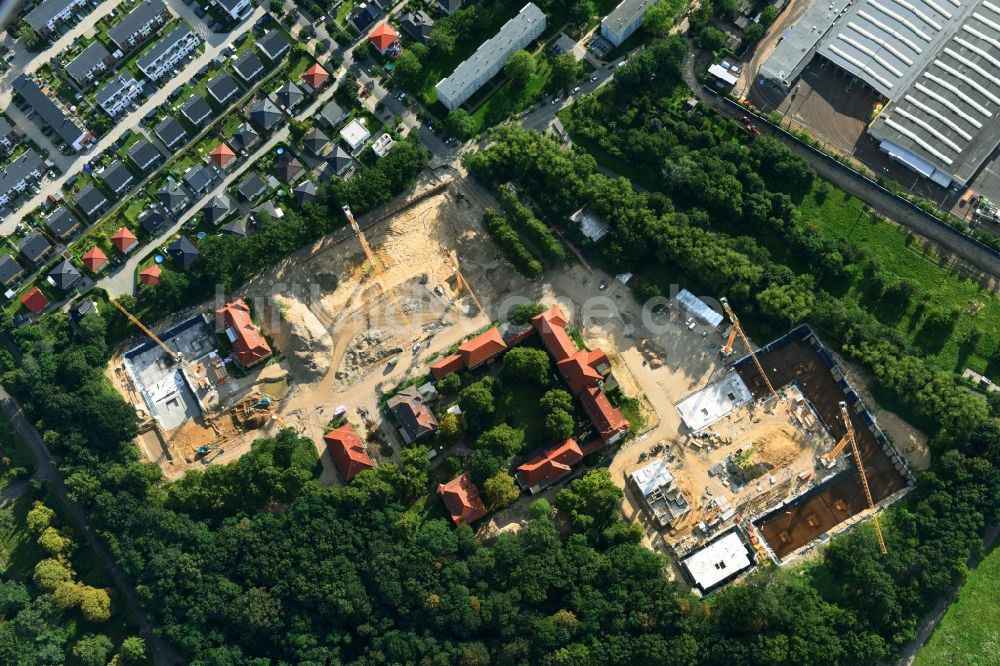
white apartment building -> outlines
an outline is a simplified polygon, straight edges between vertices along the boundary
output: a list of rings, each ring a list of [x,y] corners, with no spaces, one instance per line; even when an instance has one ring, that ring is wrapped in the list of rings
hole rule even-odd
[[[134,100],[141,95],[144,86],[132,76],[126,72],[113,79],[97,92],[94,99],[103,110],[111,117],[115,117],[127,109]]]
[[[229,15],[234,20],[239,21],[247,17],[252,12],[252,8],[250,0],[215,0],[214,3]]]
[[[160,79],[172,70],[182,59],[195,50],[200,42],[199,38],[185,25],[179,25],[167,35],[138,58],[136,64],[146,77],[153,81]]]
[[[546,28],[546,15],[534,4],[530,2],[521,9],[519,13],[504,24],[496,35],[485,42],[466,60],[459,64],[451,75],[438,83],[435,88],[439,99],[444,106],[450,110],[458,107],[468,99],[483,85],[500,72],[509,59],[516,51],[525,47],[540,36]]]
[[[647,11],[657,0],[622,0],[611,13],[601,21],[600,31],[601,35],[615,46],[620,45],[641,26]]]

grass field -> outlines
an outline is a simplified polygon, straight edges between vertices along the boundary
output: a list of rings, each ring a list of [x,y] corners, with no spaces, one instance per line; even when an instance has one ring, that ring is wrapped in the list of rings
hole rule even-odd
[[[472,118],[478,123],[479,132],[494,126],[534,104],[547,85],[552,73],[551,65],[544,52],[539,52],[534,55],[536,66],[535,74],[524,86],[516,85],[513,81],[507,80],[472,114]]]
[[[929,640],[917,655],[914,666],[936,666],[940,664],[960,664],[964,666],[985,666],[996,663],[1000,652],[1000,549],[995,547],[970,574],[954,602],[949,608]]]

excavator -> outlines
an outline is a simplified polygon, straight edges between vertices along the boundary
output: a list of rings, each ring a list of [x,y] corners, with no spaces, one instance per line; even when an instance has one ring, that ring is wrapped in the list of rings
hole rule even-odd
[[[823,456],[823,460],[832,461],[849,443],[852,448],[855,463],[869,507],[872,511],[872,521],[875,529],[880,550],[883,555],[887,554],[887,549],[871,492],[864,467],[847,404],[842,400],[839,404],[846,431],[844,436],[830,452]]]

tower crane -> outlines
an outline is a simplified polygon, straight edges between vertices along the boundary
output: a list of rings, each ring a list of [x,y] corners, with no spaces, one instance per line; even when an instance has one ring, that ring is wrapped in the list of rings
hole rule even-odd
[[[380,267],[376,257],[369,244],[364,233],[356,221],[349,206],[344,204],[343,209],[345,215],[358,238],[363,251],[366,257],[372,266],[372,269],[376,274],[380,272]]]
[[[737,334],[742,339],[755,365],[763,379],[769,392],[769,396],[773,396],[777,397],[777,393],[755,353],[748,338],[742,328],[738,318],[730,306],[727,299],[723,297],[720,301],[727,315],[732,323],[732,329],[727,340],[726,345],[721,349],[723,356],[727,356],[731,354],[734,341]]]
[[[856,441],[854,430],[846,402],[841,401],[840,406],[842,417],[844,421],[846,429],[846,434],[844,439],[848,440],[852,448],[856,466],[862,483],[863,488],[869,507],[872,511],[872,521],[875,529],[880,550],[883,555],[887,554],[887,551],[878,517],[875,511],[876,508],[870,491],[859,448]]]
[[[176,362],[187,368],[187,362],[184,360],[182,355],[170,348],[151,330],[146,326],[133,314],[117,301],[113,299],[109,299],[112,305],[125,315],[128,320],[141,330],[170,356]]]

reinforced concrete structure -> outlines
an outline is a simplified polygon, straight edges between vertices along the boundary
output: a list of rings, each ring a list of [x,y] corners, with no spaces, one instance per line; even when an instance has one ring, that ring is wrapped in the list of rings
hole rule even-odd
[[[504,24],[496,35],[485,42],[467,59],[458,65],[453,73],[435,86],[439,101],[450,110],[457,108],[472,96],[481,87],[498,73],[516,51],[523,48],[539,37],[546,29],[546,15],[534,3],[528,2],[519,13]]]

